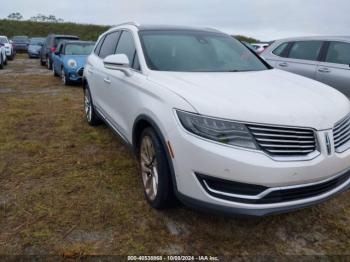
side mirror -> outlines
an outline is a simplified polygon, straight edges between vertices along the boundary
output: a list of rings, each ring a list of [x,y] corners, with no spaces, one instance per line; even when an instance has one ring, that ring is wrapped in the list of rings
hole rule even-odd
[[[106,57],[103,61],[105,68],[113,70],[118,70],[122,72],[127,76],[131,76],[132,74],[130,70],[130,63],[128,57],[124,54],[113,54],[115,55],[110,55]]]
[[[0,43],[0,47],[4,46],[4,44],[2,43]]]

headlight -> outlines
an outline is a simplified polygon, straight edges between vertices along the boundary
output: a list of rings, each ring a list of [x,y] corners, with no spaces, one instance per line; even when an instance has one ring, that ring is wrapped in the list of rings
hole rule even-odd
[[[69,67],[74,68],[78,67],[77,66],[77,62],[73,59],[68,60],[68,63],[67,63]]]
[[[247,127],[243,124],[239,123],[206,117],[182,111],[176,111],[181,123],[186,130],[194,134],[202,137],[208,139],[225,144],[230,145],[252,149],[257,149],[255,141]]]

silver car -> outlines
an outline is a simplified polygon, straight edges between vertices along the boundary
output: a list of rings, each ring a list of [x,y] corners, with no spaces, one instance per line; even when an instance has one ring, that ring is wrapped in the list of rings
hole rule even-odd
[[[350,97],[350,36],[333,36],[331,37],[312,37],[294,38],[279,40],[275,42],[263,52],[262,57],[270,64],[274,67],[320,81],[333,87]]]

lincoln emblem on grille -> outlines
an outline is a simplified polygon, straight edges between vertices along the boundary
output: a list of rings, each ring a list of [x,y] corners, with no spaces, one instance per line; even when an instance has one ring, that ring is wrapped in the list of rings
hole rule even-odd
[[[330,140],[329,135],[327,132],[325,135],[325,138],[327,150],[328,155],[331,155],[331,144]]]

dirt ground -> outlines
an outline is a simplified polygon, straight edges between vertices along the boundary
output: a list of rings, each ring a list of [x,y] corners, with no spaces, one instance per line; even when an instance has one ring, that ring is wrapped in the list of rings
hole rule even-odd
[[[69,256],[80,255],[155,255],[164,254],[257,256],[266,255],[350,255],[350,191],[324,204],[297,212],[258,219],[230,218],[205,214],[180,206],[171,210],[159,212],[151,209],[143,198],[141,182],[133,156],[117,137],[104,125],[94,128],[87,125],[84,118],[82,90],[80,86],[66,87],[36,60],[30,60],[22,55],[0,72],[0,254],[23,255],[39,255],[52,254]]]

